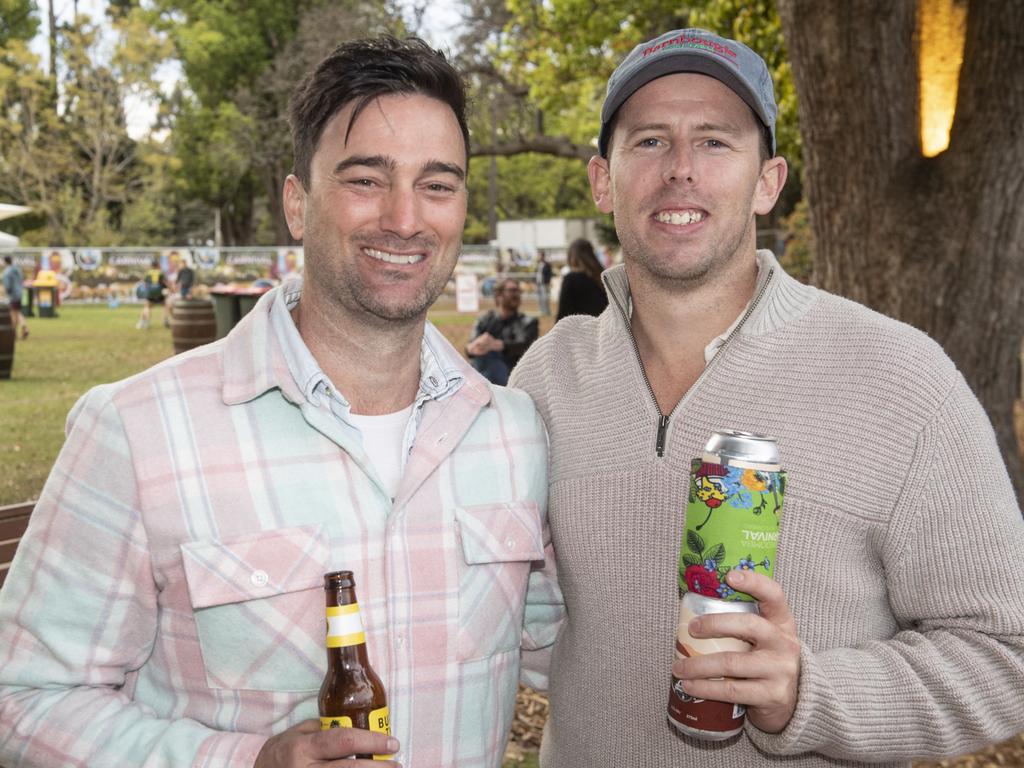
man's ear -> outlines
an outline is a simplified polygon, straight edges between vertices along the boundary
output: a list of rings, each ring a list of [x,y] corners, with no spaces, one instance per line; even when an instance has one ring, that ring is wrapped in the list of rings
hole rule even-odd
[[[293,173],[286,178],[283,191],[283,207],[289,231],[295,240],[302,240],[304,227],[304,212],[306,200],[306,192],[300,180]]]
[[[755,213],[759,215],[765,215],[772,210],[783,188],[788,175],[788,166],[784,157],[776,156],[763,163],[755,191],[753,203]]]
[[[613,212],[614,206],[611,191],[609,161],[595,154],[588,163],[588,176],[592,192],[592,197],[597,208],[603,213],[609,214]]]

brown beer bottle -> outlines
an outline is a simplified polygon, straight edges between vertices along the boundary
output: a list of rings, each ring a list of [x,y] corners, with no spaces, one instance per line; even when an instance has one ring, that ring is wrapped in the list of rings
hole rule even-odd
[[[326,639],[328,666],[318,699],[321,728],[352,727],[390,734],[389,715],[384,687],[369,663],[364,630],[355,593],[354,579],[351,571],[338,571],[325,574],[324,583],[326,602],[327,632]],[[385,760],[390,759],[389,755],[356,755],[360,758]]]

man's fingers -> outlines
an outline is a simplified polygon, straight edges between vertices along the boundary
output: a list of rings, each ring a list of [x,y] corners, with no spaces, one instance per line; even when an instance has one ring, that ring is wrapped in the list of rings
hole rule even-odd
[[[398,740],[388,735],[357,728],[332,728],[313,735],[310,757],[317,759],[328,761],[359,754],[382,755],[391,755],[399,750]]]
[[[315,733],[321,729],[320,723],[318,719],[310,719],[299,722],[288,730],[300,733]]]
[[[758,707],[762,708],[783,706],[785,700],[782,692],[764,680],[726,678],[722,679],[683,680],[683,686],[686,693],[695,698],[741,704],[751,708]]]
[[[750,595],[759,602],[758,610],[760,615],[775,624],[791,626],[795,627],[795,623],[784,594],[780,585],[774,580],[758,572],[735,569],[727,573],[727,582],[732,588]]]

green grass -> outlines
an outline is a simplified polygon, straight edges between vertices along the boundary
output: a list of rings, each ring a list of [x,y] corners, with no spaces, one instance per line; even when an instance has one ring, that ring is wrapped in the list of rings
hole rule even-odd
[[[29,318],[30,338],[16,343],[11,380],[0,380],[0,480],[0,505],[37,499],[64,440],[64,427],[68,411],[82,394],[95,385],[115,381],[137,373],[174,354],[170,331],[160,326],[160,309],[153,310],[151,327],[144,331],[134,329],[142,305],[122,305],[114,310],[103,304],[72,304],[60,308],[58,318]],[[429,317],[459,350],[467,343],[475,315],[456,313],[452,299],[441,298]],[[542,332],[550,328],[550,317],[542,322]],[[486,298],[481,305],[481,311],[492,305]],[[536,306],[523,306],[526,312],[536,312]]]
[[[30,337],[16,343],[11,380],[0,380],[0,463],[4,468],[0,481],[0,505],[36,499],[64,440],[64,426],[67,413],[76,400],[92,386],[120,379],[142,370],[174,354],[170,331],[160,326],[159,310],[153,312],[154,325],[144,332],[134,328],[142,308],[138,305],[123,305],[115,309],[102,305],[64,305],[56,318],[28,318]]]

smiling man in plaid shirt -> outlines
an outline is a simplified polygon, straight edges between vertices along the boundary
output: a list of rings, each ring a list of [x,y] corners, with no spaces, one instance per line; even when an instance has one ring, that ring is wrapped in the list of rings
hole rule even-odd
[[[561,611],[546,527],[546,442],[542,426],[527,396],[487,384],[426,320],[427,309],[445,286],[458,256],[467,203],[468,138],[462,81],[441,54],[416,40],[379,39],[340,46],[300,86],[290,106],[296,169],[285,185],[284,202],[291,232],[305,243],[305,279],[270,291],[227,338],[85,395],[69,416],[67,439],[36,508],[0,598],[0,764],[7,766],[304,766],[360,753],[390,754],[406,766],[499,766],[514,708],[521,650],[551,645]],[[342,567],[356,572],[371,661],[388,690],[393,737],[348,729],[318,731],[316,696],[325,668],[322,575]]]

